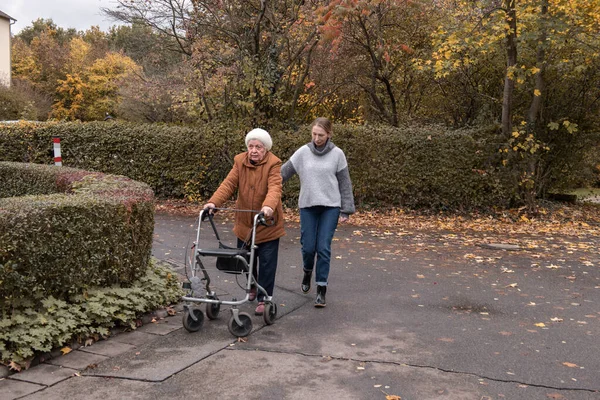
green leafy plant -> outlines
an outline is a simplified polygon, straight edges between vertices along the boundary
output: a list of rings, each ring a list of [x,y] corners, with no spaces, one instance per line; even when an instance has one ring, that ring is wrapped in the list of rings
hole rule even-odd
[[[90,288],[81,294],[62,300],[50,295],[40,301],[41,306],[35,306],[33,302],[25,299],[17,303],[11,312],[4,312],[0,321],[0,353],[3,364],[26,367],[34,356],[49,352],[72,341],[81,342],[89,337],[101,337],[108,336],[111,328],[117,326],[130,329],[136,329],[135,321],[141,314],[176,302],[183,295],[177,279],[169,268],[153,262],[144,274],[127,287],[118,285]]]

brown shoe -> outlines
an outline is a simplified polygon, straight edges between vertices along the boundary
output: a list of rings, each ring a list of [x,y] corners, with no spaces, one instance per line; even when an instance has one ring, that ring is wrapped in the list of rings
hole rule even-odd
[[[263,315],[265,307],[265,303],[263,302],[259,302],[258,305],[255,310],[255,315]]]

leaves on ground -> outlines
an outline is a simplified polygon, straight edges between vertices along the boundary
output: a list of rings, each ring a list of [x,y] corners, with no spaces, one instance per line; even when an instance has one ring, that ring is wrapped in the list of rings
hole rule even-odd
[[[358,211],[350,217],[349,224],[353,226],[381,228],[389,235],[400,235],[404,233],[391,231],[388,228],[408,230],[441,230],[455,232],[471,231],[478,232],[512,233],[529,234],[553,233],[569,235],[600,235],[600,207],[593,204],[574,204],[548,203],[546,208],[542,208],[536,215],[528,215],[525,208],[500,210],[487,214],[480,213],[460,214],[420,212],[398,208],[384,210]],[[192,203],[182,200],[169,199],[157,201],[156,206],[156,211],[187,215],[198,215],[201,210],[202,204]],[[286,208],[284,212],[286,221],[293,222],[299,222],[298,210]],[[361,231],[355,230],[354,235],[362,235]]]

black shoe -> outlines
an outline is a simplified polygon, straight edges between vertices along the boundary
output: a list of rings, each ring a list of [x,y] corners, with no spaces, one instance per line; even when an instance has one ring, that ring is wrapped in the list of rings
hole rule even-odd
[[[311,285],[311,281],[312,269],[311,271],[307,271],[305,269],[304,273],[304,276],[302,281],[301,288],[302,292],[306,294],[310,291]]]
[[[315,302],[315,307],[325,307],[326,305],[326,299],[325,295],[326,295],[327,286],[323,286],[317,285],[317,296]]]

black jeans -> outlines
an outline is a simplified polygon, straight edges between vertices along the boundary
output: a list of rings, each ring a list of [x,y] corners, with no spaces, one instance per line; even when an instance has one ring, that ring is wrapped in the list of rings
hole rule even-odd
[[[273,296],[274,285],[278,259],[279,238],[271,241],[260,243],[255,251],[254,266],[254,277],[258,273],[257,283],[265,289],[269,296]],[[247,247],[246,243],[238,238],[237,244],[238,248]],[[257,294],[257,299],[259,302],[264,300],[264,294],[259,291]]]

